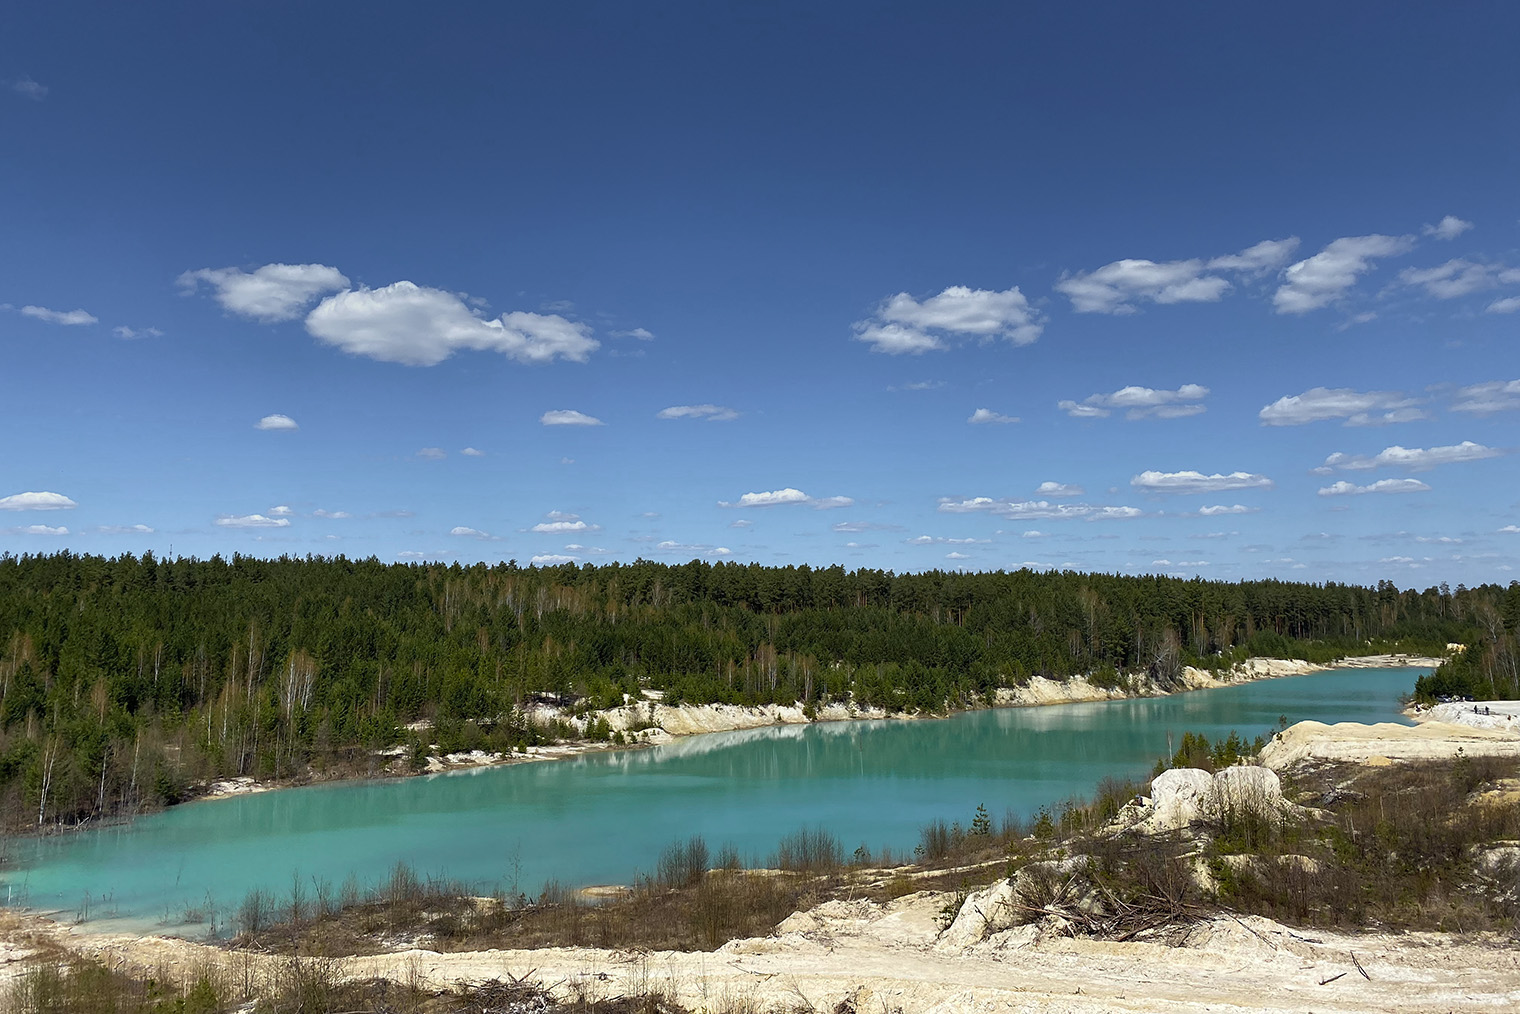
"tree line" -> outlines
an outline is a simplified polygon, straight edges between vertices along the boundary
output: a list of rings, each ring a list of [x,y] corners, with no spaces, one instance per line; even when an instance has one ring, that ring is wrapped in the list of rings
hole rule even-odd
[[[617,706],[657,689],[667,702],[818,705],[839,700],[896,710],[933,712],[974,705],[1038,676],[1061,681],[1077,674],[1114,686],[1141,674],[1166,687],[1186,664],[1220,667],[1251,654],[1328,660],[1387,640],[1437,650],[1449,641],[1477,638],[1517,594],[1500,586],[1414,589],[1269,581],[1231,583],[1163,577],[1029,571],[896,573],[879,570],[695,562],[552,566],[405,564],[331,557],[111,558],[61,553],[0,557],[0,819],[12,826],[73,822],[175,802],[193,785],[226,776],[298,777],[315,770],[372,771],[377,748],[421,744],[407,726],[426,719],[439,745],[521,747],[553,733],[527,720],[524,706],[545,698],[587,709]]]

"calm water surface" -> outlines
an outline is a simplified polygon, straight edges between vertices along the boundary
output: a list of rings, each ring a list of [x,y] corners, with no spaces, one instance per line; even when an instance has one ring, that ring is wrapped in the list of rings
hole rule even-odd
[[[191,804],[97,831],[11,843],[0,898],[46,910],[79,911],[88,899],[91,918],[121,919],[128,926],[181,923],[185,909],[213,903],[225,912],[255,886],[286,896],[299,876],[309,896],[315,877],[338,887],[350,874],[371,885],[404,860],[421,872],[535,893],[549,877],[571,885],[626,882],[653,867],[661,849],[675,838],[701,833],[713,848],[732,841],[743,856],[763,861],[784,833],[819,823],[839,836],[848,851],[858,844],[909,852],[923,823],[937,817],[968,822],[979,803],[997,816],[1009,810],[1024,816],[1074,795],[1087,795],[1103,776],[1142,776],[1185,730],[1220,738],[1233,729],[1250,738],[1267,731],[1278,719],[1404,723],[1397,700],[1426,669],[1341,670],[1153,699],[972,712],[937,721],[824,723],[702,735],[661,747],[407,779],[314,786]]]

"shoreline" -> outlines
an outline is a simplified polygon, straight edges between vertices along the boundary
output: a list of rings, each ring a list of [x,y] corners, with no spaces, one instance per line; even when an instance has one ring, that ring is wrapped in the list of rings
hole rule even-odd
[[[663,704],[661,692],[647,692],[649,698],[617,708],[588,712],[580,724],[602,718],[611,730],[628,735],[630,742],[618,743],[578,740],[527,748],[523,754],[479,750],[428,756],[427,766],[419,771],[396,770],[395,759],[374,773],[263,781],[249,776],[213,781],[204,792],[175,805],[219,800],[248,794],[343,781],[381,780],[426,776],[491,767],[558,760],[613,750],[644,749],[710,733],[825,722],[942,720],[964,712],[1162,697],[1264,680],[1344,669],[1373,668],[1436,668],[1443,658],[1396,653],[1346,657],[1325,665],[1298,659],[1249,658],[1218,674],[1191,666],[1183,667],[1180,687],[1165,690],[1143,676],[1127,682],[1136,689],[1098,687],[1082,673],[1061,681],[1035,676],[1023,687],[997,689],[993,703],[926,714],[834,703],[815,708],[811,717],[801,705]],[[563,710],[541,706],[529,710],[530,717],[539,720],[574,719]],[[399,759],[403,753],[397,747],[376,754]],[[414,732],[431,727],[413,723]]]
[[[1258,915],[1209,913],[1173,939],[1118,940],[1042,934],[1020,925],[973,942],[951,936],[941,919],[946,905],[962,901],[954,890],[929,889],[887,901],[838,899],[801,907],[767,934],[730,940],[713,951],[639,951],[582,945],[518,949],[436,950],[421,942],[397,942],[391,951],[333,958],[335,973],[347,978],[379,978],[443,988],[464,981],[531,978],[570,997],[636,995],[639,988],[660,990],[692,1012],[796,1010],[799,995],[815,1010],[883,1010],[905,1014],[983,1014],[995,1010],[1049,1009],[1081,1014],[1126,1010],[1136,1014],[1194,1014],[1221,1009],[1363,1013],[1370,1010],[1491,1010],[1520,994],[1520,943],[1500,934],[1387,929],[1379,926],[1307,929]],[[0,991],[16,979],[29,957],[59,948],[119,967],[142,970],[217,968],[232,976],[278,976],[288,956],[232,950],[218,944],[154,933],[136,934],[84,925],[74,927],[35,912],[0,912]],[[1499,741],[1499,731],[1457,725],[1428,708],[1422,726],[1298,723],[1267,749],[1282,754],[1268,765],[1279,771],[1305,761],[1288,755],[1303,741],[1341,743],[1355,752],[1306,759],[1371,767],[1451,756],[1456,746]],[[1446,740],[1439,752],[1399,752],[1405,739],[1429,746]],[[743,1001],[743,1007],[713,1006],[714,997]],[[1503,737],[1520,754],[1520,729]]]

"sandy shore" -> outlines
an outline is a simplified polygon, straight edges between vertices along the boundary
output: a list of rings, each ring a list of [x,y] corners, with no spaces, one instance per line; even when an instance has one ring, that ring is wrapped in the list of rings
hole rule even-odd
[[[713,953],[641,952],[580,948],[442,953],[418,949],[342,961],[346,975],[439,983],[525,975],[568,995],[579,989],[592,996],[636,995],[659,990],[696,1012],[831,1011],[844,1001],[861,1014],[989,1014],[1006,1011],[1094,1014],[1101,1012],[1303,1011],[1330,1012],[1503,1010],[1520,1005],[1520,949],[1498,938],[1418,933],[1391,934],[1296,931],[1263,918],[1222,915],[1192,926],[1178,945],[1037,937],[1029,926],[1007,931],[962,951],[944,948],[935,919],[947,896],[926,891],[884,905],[863,901],[833,901],[790,917],[769,937],[733,941]],[[193,974],[211,965],[238,979],[266,974],[285,958],[232,952],[169,937],[115,938],[73,933],[34,923],[13,925],[0,949],[0,989],[19,966],[17,959],[44,940],[110,961],[162,974]]]
[[[647,952],[578,948],[441,953],[421,948],[342,960],[343,974],[439,984],[526,975],[568,995],[578,989],[597,997],[661,991],[696,1012],[834,1011],[841,1002],[860,1014],[992,1014],[996,1012],[1266,1012],[1483,1011],[1514,1009],[1520,1004],[1520,945],[1493,935],[1296,930],[1260,917],[1223,914],[1199,922],[1172,944],[1041,937],[1031,926],[1006,930],[968,948],[954,948],[941,936],[938,917],[950,895],[927,891],[888,903],[836,900],[793,915],[766,937],[732,941],[713,953]],[[1270,744],[1262,760],[1275,768],[1325,761],[1375,764],[1484,753],[1520,755],[1520,731],[1462,725],[1458,710],[1425,715],[1419,726],[1298,723]],[[22,914],[0,912],[0,991],[29,954],[60,947],[158,974],[195,974],[206,966],[222,968],[235,978],[270,973],[282,957],[230,952],[202,943],[171,938],[103,935]],[[1504,715],[1520,715],[1520,702],[1497,702]]]

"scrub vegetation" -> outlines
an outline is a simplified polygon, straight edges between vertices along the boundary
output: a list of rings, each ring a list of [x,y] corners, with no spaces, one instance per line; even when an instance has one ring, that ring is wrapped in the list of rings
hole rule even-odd
[[[295,779],[378,773],[382,747],[421,757],[427,746],[407,725],[426,720],[440,749],[513,749],[568,735],[611,737],[603,722],[536,724],[526,708],[548,700],[588,712],[660,692],[668,703],[851,703],[900,711],[936,712],[984,703],[1000,688],[1082,674],[1115,686],[1142,674],[1153,686],[1172,686],[1185,663],[1219,669],[1251,655],[1322,660],[1387,648],[1438,653],[1451,640],[1481,641],[1496,615],[1501,630],[1520,593],[1497,586],[1416,591],[1267,581],[1238,583],[1061,572],[919,573],[704,563],[545,567],[388,564],[342,558],[105,558],[64,553],[0,557],[0,818],[11,829],[77,823],[174,803],[216,778]]]

